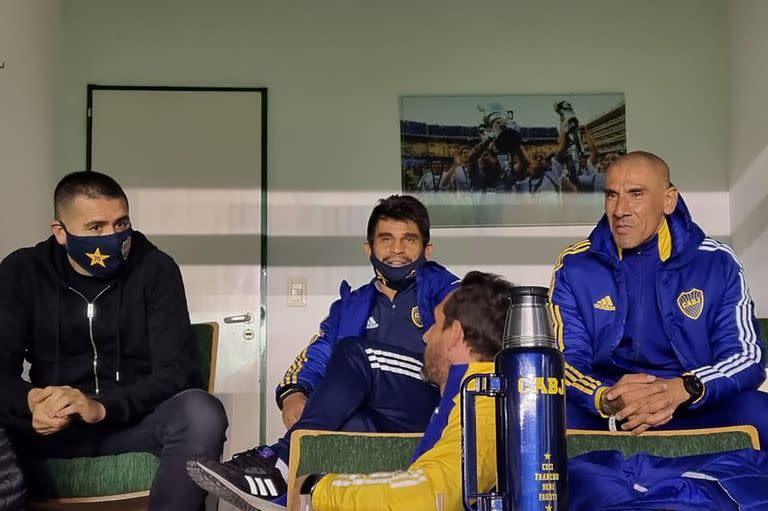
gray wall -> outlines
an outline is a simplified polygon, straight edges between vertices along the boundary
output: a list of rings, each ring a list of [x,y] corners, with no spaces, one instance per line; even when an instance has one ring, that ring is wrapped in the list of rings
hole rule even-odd
[[[321,218],[323,227],[339,217],[364,217],[375,197],[399,190],[399,94],[541,93],[619,91],[626,92],[629,147],[653,150],[670,162],[676,182],[685,192],[717,193],[718,204],[727,203],[728,175],[726,169],[727,81],[725,3],[718,0],[616,2],[608,0],[558,1],[525,1],[493,0],[473,5],[458,1],[328,2],[232,1],[65,1],[57,84],[56,161],[65,170],[84,166],[84,88],[87,82],[127,84],[269,86],[269,190],[276,193],[314,192],[375,192],[356,208],[341,197],[333,204],[312,208],[270,206],[270,264],[344,266],[359,263],[360,230],[330,229],[298,236],[297,231]],[[467,231],[440,255],[449,264],[509,264],[510,257],[501,250],[485,250],[473,242],[476,232]],[[549,264],[573,233],[540,239],[523,230],[516,263]],[[702,220],[721,237],[729,235],[728,219],[716,214]],[[509,232],[495,231],[488,242],[504,247]],[[309,250],[322,257],[316,263],[310,258],[295,259]]]
[[[609,0],[553,1],[492,0],[470,5],[463,1],[324,2],[263,0],[187,1],[153,1],[65,0],[57,98],[57,161],[65,168],[82,168],[84,140],[84,86],[86,82],[182,85],[257,85],[270,87],[270,181],[272,190],[347,190],[396,189],[399,184],[398,94],[540,93],[626,91],[629,139],[632,148],[649,148],[663,155],[680,173],[678,184],[689,190],[726,190],[726,162],[727,80],[725,8],[720,0],[617,2]]]
[[[768,248],[768,132],[768,102],[766,98],[768,39],[765,28],[768,17],[768,3],[760,0],[741,0],[728,3],[729,35],[730,47],[728,72],[730,89],[729,155],[732,238],[733,247],[743,260],[758,314],[765,317],[768,312],[768,290],[765,285],[768,274],[766,255]]]
[[[59,19],[58,2],[41,0],[3,0],[0,4],[0,61],[5,63],[0,72],[0,259],[16,248],[36,243],[49,233],[48,226],[52,217],[51,190],[55,173],[53,154],[53,100],[51,96],[51,86],[53,82],[53,65],[56,58],[56,38]]]

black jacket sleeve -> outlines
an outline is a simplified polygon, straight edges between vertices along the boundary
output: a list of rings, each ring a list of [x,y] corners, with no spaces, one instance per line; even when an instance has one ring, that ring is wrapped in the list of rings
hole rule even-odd
[[[0,509],[7,510],[21,510],[26,509],[26,493],[22,471],[12,445],[5,431],[0,428]]]
[[[28,406],[27,395],[32,388],[31,384],[22,380],[23,363],[29,332],[29,323],[24,311],[25,305],[22,292],[24,271],[21,266],[22,256],[16,251],[0,263],[0,422],[9,427],[25,423],[31,426],[31,413]]]
[[[106,410],[105,422],[112,424],[124,424],[136,421],[151,412],[159,404],[179,392],[200,383],[196,377],[196,347],[190,321],[181,273],[175,262],[168,256],[159,251],[147,255],[145,302],[149,351],[148,356],[151,368],[151,374],[137,382],[106,391],[95,398],[103,404]],[[124,302],[123,307],[133,306]]]

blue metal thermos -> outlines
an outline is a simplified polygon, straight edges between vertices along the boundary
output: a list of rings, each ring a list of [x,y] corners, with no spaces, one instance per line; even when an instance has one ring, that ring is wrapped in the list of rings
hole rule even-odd
[[[462,422],[462,463],[464,504],[465,510],[492,511],[567,511],[567,456],[565,418],[564,362],[553,333],[548,307],[548,291],[545,287],[513,287],[506,319],[502,350],[495,356],[495,374],[475,374],[466,379],[461,388]],[[497,490],[489,493],[477,492],[477,479],[475,401],[479,395],[496,399]],[[474,499],[476,507],[470,505]]]

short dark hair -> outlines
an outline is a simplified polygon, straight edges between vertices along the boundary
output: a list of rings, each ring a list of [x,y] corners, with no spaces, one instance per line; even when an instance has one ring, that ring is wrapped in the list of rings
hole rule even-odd
[[[513,286],[509,281],[498,275],[476,271],[471,271],[463,278],[459,287],[448,299],[443,307],[445,318],[444,328],[450,327],[454,321],[459,321],[464,332],[465,340],[473,352],[483,361],[492,361],[496,354],[501,350],[506,317],[510,302],[510,294]]]
[[[83,195],[89,198],[99,198],[122,199],[128,204],[127,196],[120,185],[111,176],[95,171],[80,171],[67,174],[61,179],[54,190],[54,217],[60,221],[62,211],[71,204],[77,195]]]
[[[374,208],[369,218],[367,229],[367,240],[370,245],[373,245],[374,241],[376,226],[379,220],[384,219],[388,219],[400,221],[406,221],[410,220],[416,223],[419,229],[424,246],[430,242],[430,222],[428,212],[425,206],[413,196],[405,195],[392,195],[384,199],[380,199],[378,204]]]

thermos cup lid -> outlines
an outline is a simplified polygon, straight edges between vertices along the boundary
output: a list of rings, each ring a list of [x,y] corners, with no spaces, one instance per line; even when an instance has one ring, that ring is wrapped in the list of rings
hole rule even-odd
[[[519,303],[521,302],[530,301],[546,303],[548,299],[549,293],[548,288],[537,286],[514,286],[510,292],[510,297],[513,303]]]
[[[507,314],[505,328],[503,335],[503,348],[522,347],[556,347],[556,342],[550,319],[548,307],[548,296],[549,292],[547,288],[538,286],[516,286],[510,290],[510,302]]]

